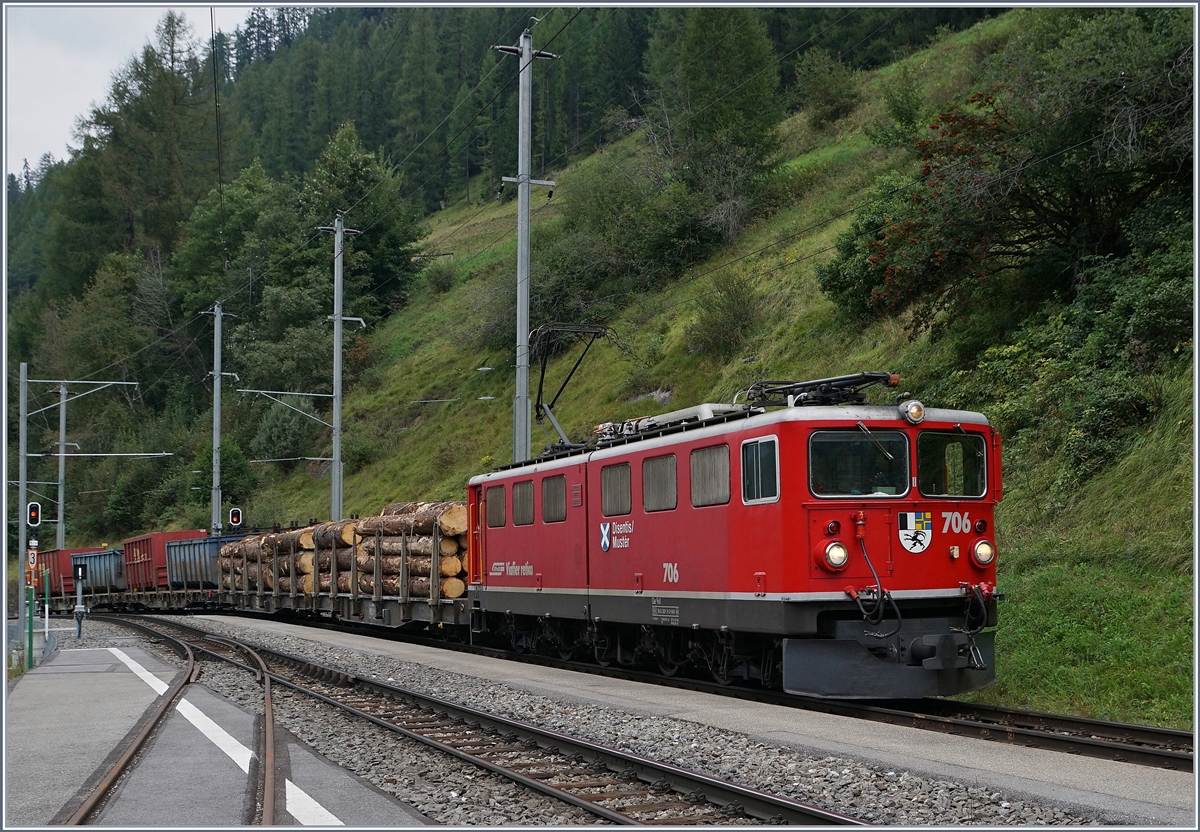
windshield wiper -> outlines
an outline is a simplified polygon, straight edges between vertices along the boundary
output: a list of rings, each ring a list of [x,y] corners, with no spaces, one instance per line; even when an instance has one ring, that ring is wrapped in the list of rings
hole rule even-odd
[[[857,427],[868,436],[877,449],[890,461],[894,461],[894,458],[864,424],[862,421],[857,422]]]

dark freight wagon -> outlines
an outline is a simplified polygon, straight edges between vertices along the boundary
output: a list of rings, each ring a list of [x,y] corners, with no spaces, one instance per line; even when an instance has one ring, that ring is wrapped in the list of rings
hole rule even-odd
[[[206,530],[182,530],[169,532],[157,532],[128,539],[123,542],[125,557],[124,562],[127,586],[130,591],[148,592],[166,588],[168,583],[167,551],[166,544],[171,541],[192,540],[208,537]]]
[[[221,546],[231,542],[241,540],[245,535],[234,536],[211,536],[200,538],[167,541],[165,546],[166,556],[167,578],[170,589],[217,589],[220,576],[218,560]]]
[[[77,564],[86,566],[86,578],[83,582],[83,592],[85,596],[117,593],[126,591],[126,581],[122,549],[80,553],[71,556],[72,572]]]

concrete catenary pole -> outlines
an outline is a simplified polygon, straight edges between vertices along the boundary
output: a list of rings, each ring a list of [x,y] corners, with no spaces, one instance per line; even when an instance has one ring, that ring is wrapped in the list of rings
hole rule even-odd
[[[64,549],[65,531],[65,467],[66,445],[66,407],[68,395],[68,390],[65,382],[60,385],[59,426],[58,457],[58,485],[56,513],[57,517],[56,528],[56,549]]]
[[[517,276],[516,388],[513,407],[513,462],[523,462],[531,457],[531,413],[528,389],[529,362],[530,250],[530,184],[541,184],[553,187],[553,182],[535,181],[531,179],[532,61],[541,58],[558,58],[551,53],[532,50],[532,29],[527,29],[522,33],[518,47],[496,46],[497,51],[519,55],[518,177],[516,178],[518,198]],[[502,181],[515,181],[505,176]]]
[[[341,415],[342,395],[342,325],[345,320],[357,321],[362,326],[366,325],[361,318],[343,317],[343,259],[345,234],[356,235],[362,232],[355,229],[344,228],[344,216],[339,211],[333,227],[321,226],[318,230],[334,233],[334,314],[327,319],[334,322],[333,404],[332,425],[331,520],[341,520],[343,512],[343,473],[341,456],[342,422]]]
[[[221,510],[222,506],[221,471],[221,406],[222,384],[222,303],[216,301],[213,308],[214,322],[213,416],[213,438],[211,505],[210,526],[214,535],[220,535],[223,527]]]
[[[341,415],[342,397],[342,358],[343,264],[344,219],[339,212],[335,221],[334,300],[334,311],[333,316],[334,336],[332,440],[331,503],[331,520],[342,520],[343,494],[341,449],[342,429]]]
[[[526,28],[520,40],[518,180],[517,300],[516,363],[516,392],[514,400],[513,462],[519,462],[530,458],[531,432],[531,418],[528,388],[529,356],[528,351],[530,290],[529,286],[530,248],[529,216],[530,208],[532,64],[532,32]]]
[[[22,565],[22,577],[26,562],[27,538],[27,443],[28,396],[28,365],[22,361],[19,368],[20,385],[19,390],[19,447],[18,522],[18,535],[19,539],[18,556]],[[27,612],[23,581],[19,580],[17,585],[18,605],[18,629],[23,634],[25,629],[23,625]]]

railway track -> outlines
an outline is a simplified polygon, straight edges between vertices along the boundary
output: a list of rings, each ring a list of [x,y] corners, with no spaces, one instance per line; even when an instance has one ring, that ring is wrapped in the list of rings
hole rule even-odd
[[[582,809],[608,822],[630,825],[735,825],[758,824],[818,825],[866,825],[863,821],[779,796],[767,794],[701,774],[390,685],[355,677],[286,653],[254,648],[265,664],[265,677],[367,720],[386,729],[507,778],[526,787]],[[177,622],[155,621],[186,632],[182,639],[214,642],[229,650],[234,643]]]
[[[187,655],[188,667],[182,681],[160,707],[127,754],[131,758],[178,699],[182,698],[187,686],[199,680],[200,664],[194,659],[197,653],[205,654],[239,667],[253,674],[263,689],[264,710],[260,738],[261,765],[257,766],[257,809],[254,821],[256,825],[270,826],[275,824],[275,756],[274,717],[271,696],[271,678],[261,657],[250,647],[235,641],[196,630],[184,639],[142,622],[120,617],[97,616],[98,620],[104,620],[134,629],[151,638],[164,641],[175,650]],[[111,780],[105,794],[120,776],[118,771],[115,776],[110,774],[101,785]],[[75,816],[83,818],[83,807]]]
[[[158,707],[130,744],[66,823],[68,825],[86,825],[92,820],[103,806],[109,795],[136,758],[147,741],[181,697],[186,688],[197,678],[199,668],[192,649],[181,640],[166,636],[167,644],[185,659],[184,673],[175,684],[167,690]]]
[[[474,654],[741,699],[940,732],[949,734],[1184,772],[1194,771],[1193,732],[1129,724],[936,699],[902,700],[896,702],[832,700],[796,696],[754,687],[728,685],[682,676],[669,676],[613,665],[605,666],[533,654],[518,654],[504,650],[407,635],[400,640]],[[364,634],[378,637],[378,631],[363,630]],[[336,629],[354,629],[342,622]]]
[[[829,700],[797,696],[755,688],[722,685],[708,681],[658,675],[624,668],[602,667],[576,662],[564,662],[545,657],[516,656],[494,649],[486,654],[553,666],[742,699],[957,735],[1170,770],[1193,772],[1193,734],[1186,731],[1121,723],[936,699],[906,700],[895,702]]]

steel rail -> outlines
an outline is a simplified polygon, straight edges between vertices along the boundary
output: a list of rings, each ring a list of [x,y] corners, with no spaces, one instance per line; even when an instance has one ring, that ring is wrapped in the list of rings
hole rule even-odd
[[[532,742],[545,753],[555,753],[589,763],[594,769],[614,773],[687,796],[702,794],[712,804],[770,822],[798,825],[868,825],[864,821],[787,798],[763,792],[632,754],[400,687],[372,681],[312,662],[308,659],[255,645],[253,649],[269,659],[312,679],[425,711],[439,714],[489,733],[506,735]],[[646,823],[554,786],[538,778],[525,775],[375,715],[270,670],[273,680],[394,732],[512,780],[541,793],[576,806],[613,823],[642,825]],[[172,620],[170,626],[221,639],[198,628]],[[606,793],[598,793],[596,798],[607,799]]]
[[[830,824],[867,825],[864,821],[779,796],[769,794],[629,753],[403,688],[365,679],[317,664],[307,659],[257,647],[265,654],[302,670],[304,674],[394,700],[404,701],[416,707],[441,713],[453,719],[488,730],[507,733],[533,740],[539,747],[569,756],[578,754],[584,761],[603,762],[610,771],[632,772],[644,783],[668,783],[672,791],[686,794],[699,792],[720,806],[735,806],[750,816],[764,820],[803,825]],[[533,778],[529,778],[407,729],[400,728],[400,733],[493,771],[560,800],[564,800],[615,822],[627,824],[639,822]],[[277,676],[277,680],[392,730],[399,727],[359,709]]]
[[[669,676],[612,665],[604,666],[532,654],[517,654],[505,650],[406,636],[407,642],[538,665],[788,707],[1006,743],[1127,763],[1188,772],[1194,771],[1193,734],[1186,731],[1035,712],[938,699],[901,700],[902,704],[867,699],[861,702],[799,696],[761,688],[743,687],[678,676]]]
[[[210,635],[212,640],[247,652],[254,660],[258,666],[256,673],[263,686],[264,704],[263,801],[261,825],[270,826],[275,825],[275,748],[274,719],[271,692],[272,677],[262,657],[254,650],[238,641]]]
[[[255,674],[264,687],[264,748],[261,767],[263,798],[260,825],[269,826],[275,824],[275,766],[274,721],[270,692],[270,677],[265,664],[259,655],[242,643],[199,630],[195,631],[198,641],[208,641],[234,651],[241,650],[246,652],[259,664],[257,668],[243,664],[230,657],[196,643],[177,638],[144,623],[121,617],[104,617],[104,620],[138,629],[148,634],[169,639],[183,645],[191,658],[194,649]],[[200,668],[197,664],[192,674],[192,683],[198,679]]]
[[[66,823],[68,825],[82,825],[101,803],[178,699],[185,688],[196,680],[198,669],[193,652],[185,642],[151,628],[130,622],[119,622],[170,640],[181,655],[185,656],[187,663],[181,678],[166,693],[151,718],[142,728],[126,750]],[[100,616],[96,619],[118,622],[118,620]]]

